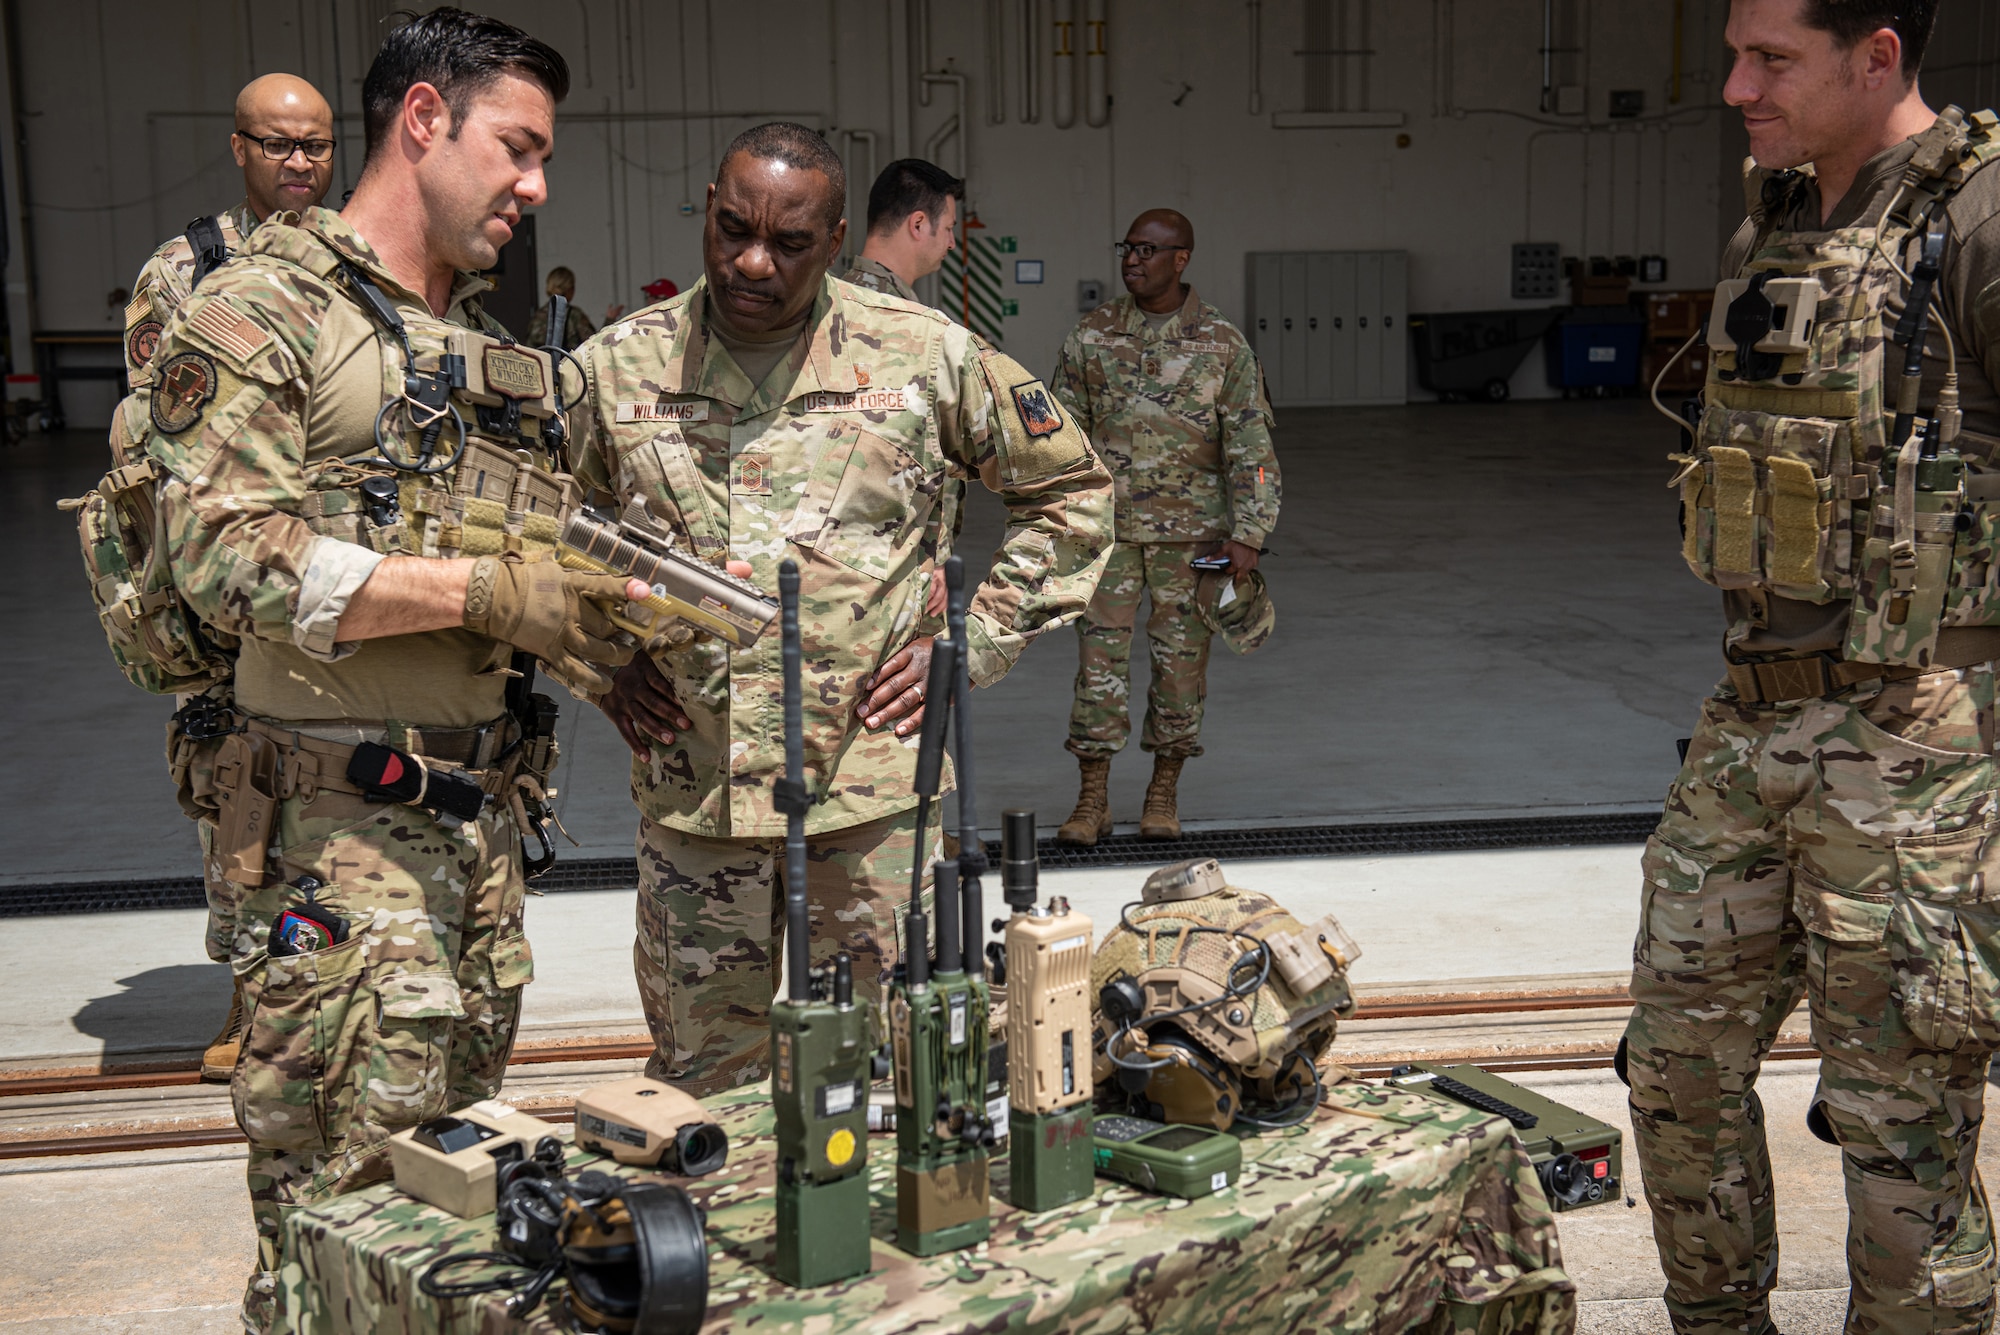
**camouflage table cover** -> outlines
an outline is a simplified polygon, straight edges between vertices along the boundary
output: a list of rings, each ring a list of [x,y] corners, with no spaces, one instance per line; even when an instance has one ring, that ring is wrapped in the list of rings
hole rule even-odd
[[[1329,1089],[1324,1107],[1306,1127],[1247,1139],[1241,1185],[1193,1203],[1146,1194],[1100,1177],[1096,1198],[1035,1216],[1000,1203],[1008,1177],[1004,1151],[993,1160],[993,1240],[972,1251],[919,1260],[894,1248],[893,1136],[870,1138],[875,1268],[864,1278],[815,1290],[791,1290],[772,1277],[773,1145],[771,1107],[763,1090],[741,1090],[706,1101],[729,1136],[731,1157],[723,1171],[685,1184],[707,1213],[712,1283],[704,1335],[756,1332],[1162,1332],[1460,1332],[1503,1335],[1570,1331],[1576,1318],[1573,1284],[1563,1271],[1555,1226],[1525,1152],[1506,1121],[1424,1095],[1349,1082]],[[496,1246],[492,1216],[460,1221],[384,1185],[295,1213],[286,1224],[285,1304],[296,1329],[316,1335],[485,1335],[518,1330],[554,1335],[566,1328],[545,1304],[524,1324],[501,1315],[501,1294],[439,1303],[419,1293],[415,1279],[438,1255]],[[573,1151],[571,1163],[610,1168],[607,1160]]]

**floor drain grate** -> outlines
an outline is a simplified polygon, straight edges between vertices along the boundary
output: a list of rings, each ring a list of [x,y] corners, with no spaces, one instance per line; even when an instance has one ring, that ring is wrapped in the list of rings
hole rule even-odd
[[[1043,867],[1050,869],[1146,866],[1199,857],[1234,860],[1541,848],[1644,842],[1660,818],[1651,812],[1594,815],[1192,831],[1176,842],[1147,840],[1134,835],[1111,835],[1090,848],[1069,847],[1044,839],[1039,846]],[[29,884],[0,887],[0,918],[203,907],[202,882],[193,877]],[[543,893],[636,888],[638,867],[634,858],[579,858],[560,862],[533,887]],[[997,872],[1000,846],[991,842],[987,849]]]

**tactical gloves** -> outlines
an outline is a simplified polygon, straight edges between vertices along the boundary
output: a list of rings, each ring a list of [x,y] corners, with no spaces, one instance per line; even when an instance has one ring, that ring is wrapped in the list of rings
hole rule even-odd
[[[523,562],[486,557],[478,558],[469,580],[462,624],[467,629],[511,644],[542,659],[555,675],[597,696],[611,687],[609,671],[629,662],[637,647],[609,619],[605,607],[625,601],[627,578],[617,575],[599,575],[568,570],[551,560]]]

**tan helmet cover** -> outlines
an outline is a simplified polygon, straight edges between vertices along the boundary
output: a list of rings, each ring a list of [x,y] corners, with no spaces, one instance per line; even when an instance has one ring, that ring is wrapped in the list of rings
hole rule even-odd
[[[1225,884],[1190,898],[1160,897],[1130,909],[1099,945],[1092,964],[1093,995],[1121,973],[1134,979],[1144,995],[1142,1019],[1223,996],[1236,963],[1263,943],[1271,949],[1271,966],[1264,986],[1253,994],[1178,1017],[1172,1023],[1247,1082],[1278,1078],[1293,1051],[1303,1048],[1308,1061],[1317,1059],[1334,1037],[1338,1018],[1355,1010],[1346,970],[1360,952],[1330,915],[1307,928],[1267,895]],[[1220,867],[1209,859],[1166,867],[1148,879],[1146,894],[1222,880]],[[1099,1039],[1109,1039],[1115,1027],[1099,1016]],[[1222,930],[1190,933],[1191,926]],[[1234,930],[1254,939],[1222,934]]]

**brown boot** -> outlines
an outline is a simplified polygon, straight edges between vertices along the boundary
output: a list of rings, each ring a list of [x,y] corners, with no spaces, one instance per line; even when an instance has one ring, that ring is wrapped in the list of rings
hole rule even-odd
[[[1068,820],[1059,827],[1055,837],[1057,842],[1071,845],[1094,846],[1100,837],[1110,833],[1113,824],[1108,805],[1108,777],[1111,762],[1109,758],[1080,758],[1081,781],[1079,797],[1075,808]]]
[[[1153,774],[1145,795],[1140,830],[1141,837],[1153,839],[1172,840],[1181,838],[1181,827],[1177,814],[1177,782],[1186,758],[1155,755]]]
[[[241,987],[233,988],[229,1010],[222,1029],[206,1048],[201,1058],[201,1079],[211,1081],[230,1081],[238,1058],[246,1017]]]

